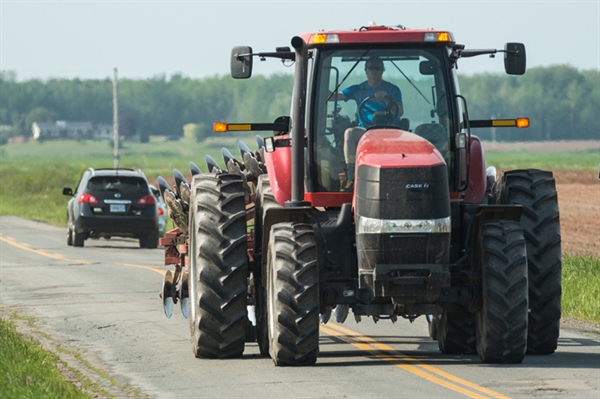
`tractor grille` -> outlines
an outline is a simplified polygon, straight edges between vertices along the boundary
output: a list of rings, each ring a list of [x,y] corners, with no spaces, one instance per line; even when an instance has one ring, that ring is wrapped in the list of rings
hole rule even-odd
[[[402,168],[384,169],[363,165],[359,167],[356,183],[357,196],[356,203],[357,215],[378,219],[438,219],[450,216],[449,187],[447,177],[447,169],[445,165],[440,165],[430,168]]]

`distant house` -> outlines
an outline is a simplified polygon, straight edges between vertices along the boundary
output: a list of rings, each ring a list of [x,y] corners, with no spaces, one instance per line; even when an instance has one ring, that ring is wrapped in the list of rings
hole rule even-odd
[[[58,121],[54,122],[34,122],[32,126],[33,135],[34,139],[39,140],[66,139],[91,139],[94,133],[94,129],[91,122],[79,122]]]
[[[33,136],[35,140],[58,139],[60,138],[58,128],[55,122],[34,122],[32,126],[32,130]]]
[[[103,140],[112,140],[113,136],[113,126],[108,124],[98,124],[95,129],[91,122],[55,121],[57,122],[34,122],[32,126],[33,136],[35,140],[54,140],[58,139],[67,140],[82,140],[86,139]]]
[[[112,140],[114,136],[113,125],[111,124],[98,124],[95,130],[94,135],[94,139],[99,140]]]

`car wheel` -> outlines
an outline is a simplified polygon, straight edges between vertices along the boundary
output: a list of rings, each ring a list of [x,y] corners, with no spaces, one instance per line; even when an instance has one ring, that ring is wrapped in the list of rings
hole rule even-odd
[[[154,249],[157,248],[158,244],[158,230],[146,236],[143,236],[139,238],[140,248]]]
[[[77,231],[76,230],[72,230],[72,243],[74,247],[83,247],[84,245],[85,238],[84,237],[81,233],[77,233]]]
[[[68,227],[67,234],[67,244],[68,246],[72,246],[73,244],[73,234],[71,229],[69,228]]]

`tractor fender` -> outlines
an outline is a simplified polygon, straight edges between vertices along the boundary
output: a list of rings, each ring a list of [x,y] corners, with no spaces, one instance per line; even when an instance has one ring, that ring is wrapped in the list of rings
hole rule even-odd
[[[476,204],[480,203],[484,197],[486,190],[486,167],[484,151],[480,139],[476,136],[471,136],[470,143],[470,169],[468,186],[464,194],[464,198],[463,199],[465,203]]]
[[[265,152],[265,159],[271,187],[275,200],[282,206],[291,199],[291,147],[287,146],[276,146],[276,150],[272,152]],[[275,142],[282,140],[290,140],[289,134],[275,137]]]

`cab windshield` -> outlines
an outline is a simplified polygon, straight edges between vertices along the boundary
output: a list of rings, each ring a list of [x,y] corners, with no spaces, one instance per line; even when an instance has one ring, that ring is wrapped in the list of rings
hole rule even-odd
[[[412,48],[398,49],[361,49],[321,50],[317,58],[314,86],[317,90],[312,105],[315,117],[312,121],[313,141],[313,158],[317,167],[313,178],[315,191],[340,191],[340,181],[346,170],[349,146],[344,139],[345,132],[353,128],[367,129],[377,126],[393,126],[416,134],[430,141],[450,165],[449,140],[451,127],[448,113],[447,76],[442,48],[416,49]]]

